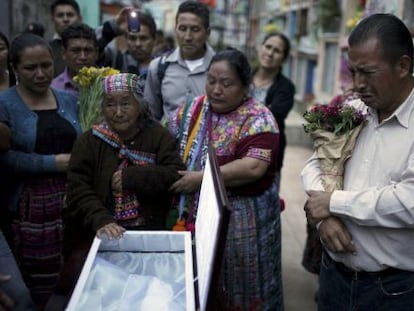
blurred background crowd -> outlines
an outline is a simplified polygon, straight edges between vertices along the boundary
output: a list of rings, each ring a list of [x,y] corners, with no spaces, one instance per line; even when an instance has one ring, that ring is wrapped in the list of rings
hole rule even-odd
[[[340,92],[349,81],[343,66],[346,48],[346,38],[350,30],[360,18],[369,14],[385,12],[394,14],[402,19],[413,33],[414,25],[414,5],[412,0],[254,0],[203,0],[211,9],[211,33],[209,43],[217,50],[225,46],[233,46],[247,53],[249,59],[254,59],[256,48],[267,32],[280,31],[286,34],[292,42],[292,52],[283,70],[296,86],[295,103],[294,109],[301,114],[311,105],[316,102],[329,102],[332,97]],[[158,29],[162,30],[166,38],[173,36],[175,12],[181,0],[79,0],[83,21],[94,29],[112,17],[124,6],[135,6],[151,13],[155,19]],[[48,0],[5,0],[0,2],[0,11],[2,15],[0,22],[0,29],[10,38],[25,28],[29,22],[36,21],[44,26],[45,38],[51,38],[54,32],[53,23],[50,17],[49,7],[52,1]],[[122,49],[126,44],[119,37],[116,44]]]

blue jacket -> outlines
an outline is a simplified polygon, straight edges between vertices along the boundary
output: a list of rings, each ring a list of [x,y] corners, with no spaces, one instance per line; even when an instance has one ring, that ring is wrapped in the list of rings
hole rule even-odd
[[[44,155],[34,153],[36,141],[38,116],[23,101],[17,92],[16,87],[12,87],[7,90],[0,93],[0,122],[5,122],[10,127],[12,140],[10,150],[0,156],[0,162],[3,167],[3,172],[8,171],[16,177],[18,176],[19,182],[9,194],[12,198],[8,203],[9,208],[14,210],[23,187],[24,176],[56,172],[55,155]],[[78,119],[78,106],[76,97],[66,92],[54,89],[52,90],[55,96],[58,108],[58,114],[71,123],[79,136],[81,129]]]

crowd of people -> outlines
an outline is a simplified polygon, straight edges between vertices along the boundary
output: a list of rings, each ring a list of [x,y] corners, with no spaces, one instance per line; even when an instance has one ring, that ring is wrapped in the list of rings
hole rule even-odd
[[[33,22],[11,41],[0,32],[0,220],[0,310],[54,310],[58,308],[53,298],[64,282],[69,296],[94,236],[120,239],[126,230],[172,230],[176,222],[184,223],[184,229],[193,232],[197,213],[198,199],[209,146],[214,148],[231,207],[231,214],[223,257],[220,282],[220,308],[224,310],[284,310],[281,259],[280,178],[286,144],[285,120],[294,103],[295,86],[283,73],[283,65],[290,53],[290,41],[283,33],[269,33],[257,48],[257,67],[252,69],[245,54],[231,47],[216,52],[208,43],[210,28],[209,8],[201,2],[188,0],[181,3],[176,13],[175,38],[177,46],[160,42],[163,35],[150,14],[137,11],[140,27],[129,28],[128,17],[133,8],[126,7],[96,30],[83,23],[79,7],[75,0],[55,0],[50,7],[56,33],[49,43],[43,37],[44,29]],[[374,14],[361,22],[349,36],[349,60],[355,90],[370,110],[368,125],[362,131],[352,157],[346,165],[343,190],[324,192],[318,160],[314,156],[307,162],[302,173],[304,187],[309,197],[305,207],[308,222],[320,240],[322,263],[315,268],[320,275],[319,310],[412,310],[413,257],[408,244],[413,222],[411,194],[413,170],[410,153],[414,143],[411,123],[413,104],[413,45],[410,34],[401,20],[390,14]],[[84,66],[111,66],[121,72],[102,78],[101,122],[82,132],[79,122],[79,90],[74,78]],[[114,49],[110,41],[121,35],[127,44],[125,50]],[[359,296],[357,290],[370,294]]]

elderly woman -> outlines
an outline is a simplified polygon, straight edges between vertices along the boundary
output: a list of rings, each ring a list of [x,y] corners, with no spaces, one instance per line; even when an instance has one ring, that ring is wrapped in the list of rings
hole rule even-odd
[[[103,98],[102,109],[104,121],[83,134],[75,143],[68,171],[66,222],[69,236],[75,232],[84,231],[87,237],[105,234],[110,238],[119,238],[126,229],[164,229],[166,214],[171,204],[168,189],[179,177],[177,171],[184,168],[173,138],[166,129],[151,119],[138,86],[138,76],[126,73],[106,77],[103,82]],[[85,234],[76,239],[85,239]]]
[[[236,50],[226,50],[215,54],[208,69],[206,85],[206,94],[181,107],[171,115],[168,124],[169,128],[180,144],[180,151],[187,167],[187,171],[180,171],[181,178],[172,185],[171,190],[181,194],[179,212],[180,221],[185,217],[188,229],[192,230],[197,213],[198,196],[209,143],[214,146],[224,181],[232,208],[232,212],[226,244],[223,275],[226,310],[283,310],[281,275],[281,251],[280,212],[277,188],[275,184],[275,160],[277,156],[278,132],[276,123],[270,111],[264,105],[251,99],[248,94],[251,75],[249,63],[245,55]]]

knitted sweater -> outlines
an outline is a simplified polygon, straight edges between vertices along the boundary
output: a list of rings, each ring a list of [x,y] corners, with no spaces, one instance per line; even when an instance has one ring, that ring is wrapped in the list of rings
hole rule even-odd
[[[37,135],[37,129],[38,115],[27,106],[17,92],[16,87],[12,87],[7,90],[0,93],[0,122],[6,123],[9,127],[11,131],[11,149],[7,152],[0,155],[0,165],[4,175],[6,171],[13,176],[13,182],[9,179],[7,192],[0,195],[4,199],[7,195],[6,202],[1,202],[8,205],[9,209],[14,210],[23,188],[23,184],[24,180],[28,175],[32,175],[57,172],[56,167],[55,155],[51,154],[47,155],[34,153]],[[54,89],[52,89],[56,99],[58,109],[56,110],[60,116],[72,124],[78,134],[82,132],[78,121],[78,106],[76,97],[66,92]]]
[[[111,191],[111,184],[112,176],[119,163],[118,150],[114,148],[96,136],[89,130],[78,139],[74,146],[68,172],[67,208],[65,212],[65,222],[71,235],[71,229],[87,231],[87,236],[94,235],[99,228],[114,221]],[[151,227],[160,229],[165,228],[165,218],[171,203],[171,195],[167,190],[179,177],[177,170],[185,170],[174,140],[162,126],[152,121],[149,125],[145,126],[133,140],[128,143],[129,148],[155,155],[156,163],[143,166],[130,166],[122,170],[122,188],[134,191],[143,210],[143,216]]]

